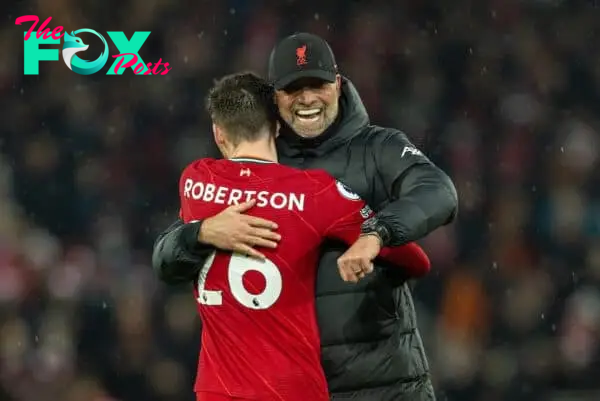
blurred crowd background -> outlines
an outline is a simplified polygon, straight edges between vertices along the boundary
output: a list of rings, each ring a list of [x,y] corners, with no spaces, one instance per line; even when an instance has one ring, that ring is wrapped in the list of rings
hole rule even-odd
[[[600,399],[600,181],[599,168],[600,41],[600,11],[592,1],[529,0],[283,1],[191,1],[141,0],[94,2],[28,0],[4,3],[0,42],[4,56],[0,62],[1,117],[0,156],[0,401],[191,401],[198,347],[198,320],[189,288],[168,288],[156,281],[149,264],[154,236],[177,217],[177,181],[183,165],[212,152],[210,126],[203,110],[203,96],[215,77],[244,69],[264,73],[269,53],[277,39],[299,30],[320,34],[331,43],[343,73],[355,83],[374,123],[402,129],[455,180],[461,199],[459,220],[422,241],[435,266],[432,274],[415,285],[415,297],[440,401],[588,401]],[[131,69],[121,76],[105,76],[106,69],[87,77],[70,72],[62,61],[42,63],[38,76],[23,76],[23,32],[30,26],[15,27],[14,18],[28,14],[53,18],[49,28],[110,30],[153,31],[140,53],[146,62],[168,61],[173,70],[164,76],[133,77]],[[91,45],[85,57],[95,59],[93,36],[80,36]]]

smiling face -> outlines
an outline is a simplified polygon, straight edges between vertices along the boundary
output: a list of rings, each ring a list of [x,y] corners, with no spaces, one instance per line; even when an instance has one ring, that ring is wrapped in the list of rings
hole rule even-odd
[[[339,111],[339,100],[341,85],[341,77],[337,74],[336,81],[332,83],[316,78],[303,78],[295,81],[283,89],[276,91],[276,100],[281,117],[298,135],[308,138],[319,136],[335,121]]]

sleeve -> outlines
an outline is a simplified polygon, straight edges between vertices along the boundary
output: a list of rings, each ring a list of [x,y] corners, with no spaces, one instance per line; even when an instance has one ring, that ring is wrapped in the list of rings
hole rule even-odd
[[[324,232],[324,236],[340,240],[349,245],[353,244],[359,237],[361,233],[361,226],[365,221],[374,216],[373,211],[363,200],[340,181],[336,181],[329,189],[324,192],[324,198],[320,202],[334,212],[332,218]],[[430,261],[426,254],[418,244],[410,243],[405,245],[391,248],[387,247],[382,249],[379,256],[383,259],[397,266],[402,266],[411,277],[420,277],[430,272]]]
[[[453,221],[457,213],[458,207],[458,196],[454,185],[449,176],[436,166],[419,150],[410,142],[404,133],[397,131],[391,133],[373,147],[372,151],[380,178],[385,186],[390,201],[377,215],[378,221],[390,231],[390,245],[400,245],[420,239],[436,229]]]
[[[191,214],[183,196],[184,189],[184,180],[188,171],[187,167],[182,173],[179,184],[179,192],[180,202],[179,219],[172,224],[158,236],[154,244],[152,258],[152,266],[159,279],[169,284],[178,284],[192,281],[196,279],[205,261],[214,250],[211,245],[198,243],[198,238],[203,220],[189,221]]]
[[[158,236],[154,244],[152,258],[152,264],[153,268],[160,280],[168,284],[179,284],[194,281],[197,277],[199,272],[205,261],[214,250],[212,246],[199,243],[197,239],[201,227],[202,221],[185,224],[182,220],[178,219]]]

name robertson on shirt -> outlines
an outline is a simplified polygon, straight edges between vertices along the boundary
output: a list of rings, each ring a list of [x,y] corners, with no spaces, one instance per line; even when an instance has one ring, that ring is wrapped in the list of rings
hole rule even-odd
[[[204,183],[187,178],[184,183],[184,197],[190,199],[219,204],[232,205],[256,199],[256,207],[271,207],[274,209],[286,209],[292,211],[304,211],[306,197],[304,193],[288,193],[261,191],[243,190],[221,186],[217,186],[211,183]]]

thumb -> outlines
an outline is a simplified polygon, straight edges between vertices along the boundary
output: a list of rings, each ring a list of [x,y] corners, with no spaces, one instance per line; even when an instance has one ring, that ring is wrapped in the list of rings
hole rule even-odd
[[[228,209],[233,212],[242,213],[252,208],[256,203],[256,199],[253,199],[239,204],[230,206]]]

